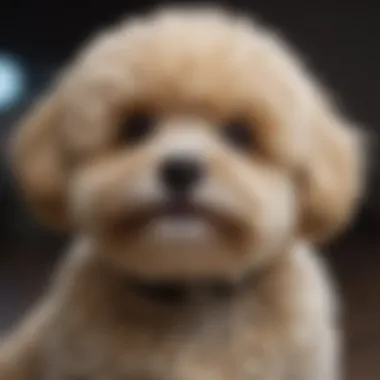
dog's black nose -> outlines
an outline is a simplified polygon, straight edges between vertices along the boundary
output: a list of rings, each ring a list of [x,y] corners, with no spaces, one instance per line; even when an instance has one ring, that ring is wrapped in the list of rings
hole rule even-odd
[[[177,193],[184,193],[191,190],[203,176],[203,166],[196,158],[190,157],[176,156],[178,157],[171,157],[164,162],[161,168],[161,179],[169,191]]]

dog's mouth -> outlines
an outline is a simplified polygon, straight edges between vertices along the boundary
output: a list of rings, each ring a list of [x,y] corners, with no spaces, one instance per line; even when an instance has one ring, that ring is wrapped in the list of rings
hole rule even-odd
[[[171,200],[153,207],[142,209],[132,213],[126,217],[124,221],[126,227],[135,228],[139,228],[156,223],[171,223],[175,224],[196,223],[194,222],[211,224],[215,223],[216,215],[213,211],[205,207],[197,205],[185,199],[174,199],[176,200]]]
[[[173,234],[179,235],[189,233],[192,231],[212,231],[223,235],[226,237],[237,238],[244,233],[244,228],[238,220],[230,215],[206,206],[197,204],[186,199],[174,199],[152,207],[139,208],[120,219],[114,231],[124,235],[133,236],[145,231],[151,227],[159,227],[163,229],[171,230]]]
[[[167,202],[154,210],[151,217],[154,219],[165,218],[178,220],[195,219],[202,219],[206,220],[210,218],[210,212],[204,208],[196,205],[186,200],[179,199],[173,201]]]

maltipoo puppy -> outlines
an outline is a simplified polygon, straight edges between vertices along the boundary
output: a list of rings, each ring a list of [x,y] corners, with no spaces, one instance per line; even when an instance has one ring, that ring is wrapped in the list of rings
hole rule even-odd
[[[285,380],[336,380],[339,376],[339,334],[334,297],[327,274],[312,245],[332,237],[350,221],[362,191],[361,137],[355,127],[338,111],[291,50],[276,35],[263,26],[222,10],[200,9],[167,9],[136,18],[108,29],[95,39],[60,77],[53,89],[39,102],[21,124],[13,146],[13,163],[25,197],[42,221],[59,228],[69,229],[75,238],[43,302],[2,345],[0,351],[0,380]]]

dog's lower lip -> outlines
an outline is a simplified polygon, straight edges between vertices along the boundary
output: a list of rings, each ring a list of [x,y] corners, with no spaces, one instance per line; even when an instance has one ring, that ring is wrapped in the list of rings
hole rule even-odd
[[[195,203],[180,200],[167,202],[156,206],[138,210],[121,219],[112,225],[112,233],[121,236],[134,234],[142,231],[146,231],[146,227],[151,226],[151,223],[179,223],[182,227],[190,222],[189,226],[193,226],[199,223],[203,223],[218,231],[225,237],[236,239],[241,239],[244,229],[236,219],[212,209]]]
[[[186,201],[178,201],[171,202],[166,204],[157,210],[156,216],[161,217],[161,216],[166,217],[200,217],[202,213],[201,214],[201,210],[194,205]]]

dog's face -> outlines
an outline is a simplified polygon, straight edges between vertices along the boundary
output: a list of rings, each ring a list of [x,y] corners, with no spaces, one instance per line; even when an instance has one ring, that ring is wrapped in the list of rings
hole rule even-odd
[[[17,171],[28,198],[43,218],[53,224],[70,226],[80,235],[91,242],[97,250],[131,273],[152,278],[234,278],[283,252],[297,239],[321,238],[332,233],[346,222],[360,193],[360,164],[357,139],[354,132],[330,107],[300,68],[295,58],[267,32],[258,27],[219,13],[194,13],[168,12],[122,26],[110,31],[90,45],[63,77],[59,88],[36,108],[26,120],[17,137],[14,156]]]

